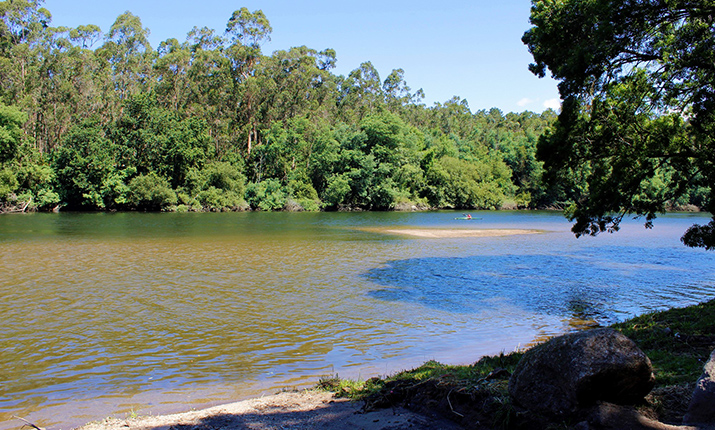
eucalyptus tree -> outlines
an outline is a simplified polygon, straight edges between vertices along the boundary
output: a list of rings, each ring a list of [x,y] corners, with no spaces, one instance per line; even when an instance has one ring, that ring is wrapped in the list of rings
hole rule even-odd
[[[447,135],[453,134],[462,138],[470,137],[474,131],[475,124],[473,120],[473,116],[469,106],[468,101],[457,96],[455,96],[443,103],[436,103],[429,108],[430,114],[430,119],[429,126],[437,128]]]
[[[346,122],[351,123],[359,122],[367,115],[373,113],[384,104],[385,97],[379,74],[371,62],[364,62],[356,69],[350,72],[347,78],[343,78],[339,85],[339,93],[338,104],[342,117]]]
[[[161,42],[157,50],[157,55],[154,65],[154,74],[157,81],[156,90],[159,102],[164,106],[168,107],[176,111],[184,111],[188,101],[190,89],[189,72],[191,65],[191,52],[187,43],[180,44],[177,39],[171,39]]]
[[[127,11],[117,17],[110,29],[104,44],[100,49],[99,55],[107,61],[111,66],[113,82],[113,89],[119,101],[126,100],[132,95],[152,88],[152,63],[154,54],[148,40],[149,30],[143,27],[140,18]],[[109,96],[109,92],[105,92],[105,96]],[[114,112],[115,116],[122,113]]]
[[[400,68],[393,70],[383,82],[382,87],[387,105],[390,110],[396,113],[402,113],[405,107],[411,104],[419,103],[424,97],[424,92],[420,88],[415,94],[411,94],[411,90],[404,78],[404,70]]]
[[[200,28],[194,27],[187,36],[187,44],[191,55],[188,73],[189,92],[185,114],[206,119],[209,129],[209,135],[213,142],[217,155],[225,154],[230,148],[231,143],[229,129],[233,119],[233,83],[231,63],[223,51],[225,40],[212,29],[206,27]]]
[[[47,9],[41,7],[42,0],[8,0],[0,2],[0,73],[2,101],[8,104],[16,104],[23,105],[27,94],[27,89],[33,82],[36,77],[37,50],[51,21],[51,15]]]
[[[246,139],[246,153],[250,155],[253,145],[261,142],[256,115],[259,105],[259,89],[255,77],[255,69],[262,56],[260,48],[261,44],[269,41],[272,30],[270,23],[261,10],[251,12],[244,7],[239,10],[234,11],[227,24],[225,33],[230,43],[226,49],[226,54],[230,61],[233,81],[233,94],[234,106],[236,114],[234,127],[238,132],[238,136]]]
[[[77,103],[75,99],[79,94],[72,82],[72,71],[71,58],[72,52],[75,48],[68,37],[68,28],[48,28],[45,32],[45,36],[38,50],[37,74],[33,85],[36,96],[32,107],[28,107],[33,114],[30,125],[37,148],[43,153],[53,149],[72,124]]]
[[[323,67],[323,52],[320,53],[313,49],[302,46],[276,51],[269,57],[265,57],[256,74],[257,81],[261,90],[262,120],[266,126],[270,126],[270,122],[278,120],[283,121],[296,117],[300,117],[318,115],[322,109],[330,109],[326,104],[332,89],[331,76]]]
[[[537,76],[545,76],[548,70],[558,82],[563,104],[555,129],[539,143],[539,155],[544,160],[548,178],[555,184],[569,183],[573,204],[568,213],[576,236],[617,230],[626,213],[644,217],[648,228],[658,214],[665,210],[668,204],[697,186],[707,189],[708,197],[705,207],[712,214],[715,210],[713,191],[715,171],[715,6],[711,0],[532,0],[531,21],[533,27],[522,37],[536,61],[529,67]],[[715,218],[709,225],[692,227],[682,239],[686,245],[715,249]]]

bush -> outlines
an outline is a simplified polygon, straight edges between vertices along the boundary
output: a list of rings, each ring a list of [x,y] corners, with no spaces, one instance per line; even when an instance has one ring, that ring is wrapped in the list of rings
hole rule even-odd
[[[167,179],[159,176],[153,172],[148,173],[150,174],[137,176],[129,182],[130,196],[130,201],[137,209],[150,210],[160,210],[169,206],[177,203],[177,197],[175,192],[171,188]]]
[[[244,175],[232,164],[225,162],[214,162],[208,164],[202,169],[192,169],[187,177],[187,188],[194,197],[190,203],[201,205],[204,209],[215,210],[241,210],[244,206],[243,196],[246,188]]]
[[[261,182],[249,184],[246,190],[246,199],[250,206],[254,209],[270,211],[271,210],[282,210],[286,204],[287,194],[277,179],[269,179]]]
[[[209,189],[201,191],[196,197],[196,199],[203,208],[216,211],[220,211],[225,209],[234,210],[239,210],[242,206],[243,200],[241,196],[232,191],[225,191],[212,186]]]
[[[288,189],[292,198],[289,198],[284,209],[288,211],[319,211],[321,206],[320,200],[316,191],[307,178],[303,178],[303,180],[292,180],[289,182]]]
[[[3,168],[5,169],[0,170],[0,201],[6,200],[10,194],[15,192],[19,186],[19,183],[16,176],[13,171],[8,168]]]
[[[335,175],[328,178],[326,189],[323,196],[323,200],[327,206],[335,207],[344,202],[345,199],[351,191],[350,181],[346,175]]]

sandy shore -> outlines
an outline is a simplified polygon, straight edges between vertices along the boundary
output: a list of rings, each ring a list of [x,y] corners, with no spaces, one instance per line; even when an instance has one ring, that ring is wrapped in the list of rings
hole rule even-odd
[[[455,423],[438,417],[430,417],[418,414],[402,408],[393,408],[367,412],[361,411],[362,403],[334,398],[333,393],[310,390],[295,392],[288,392],[209,408],[202,410],[169,415],[140,417],[124,419],[110,418],[82,426],[78,430],[167,430],[171,429],[192,430],[237,429],[265,430],[284,429],[314,429],[337,430],[349,429],[382,430],[416,429],[432,430],[443,429],[447,430],[460,429]]]
[[[527,229],[435,229],[413,228],[401,228],[399,229],[370,229],[370,231],[389,234],[410,236],[424,238],[456,238],[479,237],[491,237],[534,234],[539,233],[542,231]]]

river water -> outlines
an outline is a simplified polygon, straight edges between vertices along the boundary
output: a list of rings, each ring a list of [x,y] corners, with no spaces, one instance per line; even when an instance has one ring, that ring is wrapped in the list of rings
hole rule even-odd
[[[691,223],[707,223],[707,215],[688,214],[659,217],[653,230],[645,230],[639,222],[628,221],[620,233],[576,240],[559,212],[479,212],[472,221],[454,220],[460,214],[448,211],[411,213],[215,213],[198,214],[74,213],[0,216],[0,429],[19,428],[22,424],[11,416],[22,416],[43,427],[67,428],[109,416],[174,412],[312,384],[323,374],[363,379],[417,366],[430,358],[447,363],[474,363],[481,355],[512,351],[544,337],[599,324],[607,324],[649,311],[696,303],[715,296],[715,254],[683,247],[678,238]],[[394,228],[449,229],[537,229],[537,234],[492,237],[422,238],[387,233]]]

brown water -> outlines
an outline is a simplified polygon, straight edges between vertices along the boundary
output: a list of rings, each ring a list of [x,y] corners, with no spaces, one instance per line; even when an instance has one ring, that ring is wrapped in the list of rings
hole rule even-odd
[[[38,214],[0,217],[0,346],[0,430],[22,426],[12,415],[22,416],[43,427],[66,428],[109,416],[177,411],[315,383],[320,374],[362,378],[415,366],[429,359],[468,364],[482,355],[512,350],[539,337],[560,333],[594,321],[605,323],[648,310],[700,301],[714,294],[711,254],[685,249],[676,240],[688,224],[703,218],[675,217],[662,220],[663,229],[647,233],[637,228],[616,236],[577,241],[568,232],[568,225],[558,214],[482,213],[482,221],[458,222],[450,212],[427,213],[297,214],[285,213],[193,214]],[[510,237],[419,239],[379,233],[394,226],[428,228],[538,228],[542,234]]]

